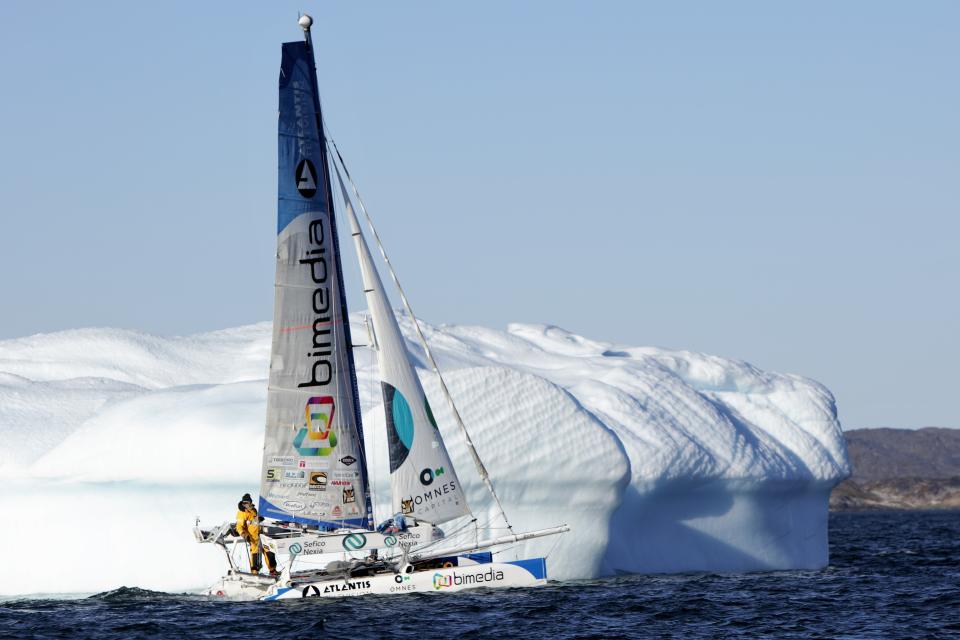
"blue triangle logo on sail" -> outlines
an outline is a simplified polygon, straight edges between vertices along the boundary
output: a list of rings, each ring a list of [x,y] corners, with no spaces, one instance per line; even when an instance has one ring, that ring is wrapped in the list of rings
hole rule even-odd
[[[309,159],[303,159],[299,164],[296,171],[297,189],[300,194],[305,198],[311,198],[316,194],[317,188],[316,171],[312,163]]]

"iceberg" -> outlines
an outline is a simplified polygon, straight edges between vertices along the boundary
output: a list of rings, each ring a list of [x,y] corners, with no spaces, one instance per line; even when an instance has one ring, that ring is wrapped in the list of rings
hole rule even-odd
[[[421,322],[444,376],[517,530],[568,523],[569,534],[521,543],[505,552],[506,559],[547,555],[552,579],[583,579],[624,573],[817,569],[828,564],[827,508],[830,489],[851,472],[833,396],[824,386],[806,378],[762,371],[747,363],[694,352],[620,345],[591,340],[550,325],[510,324],[505,331],[473,326],[432,326]],[[0,594],[95,592],[126,585],[168,591],[204,588],[222,574],[222,559],[208,547],[194,543],[190,529],[195,517],[212,524],[231,518],[239,495],[256,489],[262,448],[271,325],[258,324],[189,336],[165,337],[115,329],[81,329],[0,341],[0,477],[5,485],[0,504],[10,523],[0,534],[15,581],[4,582]],[[388,517],[387,454],[375,355],[359,346],[355,353],[370,465],[378,518]],[[467,455],[432,373],[421,367],[419,373],[473,509],[481,523],[495,520],[495,511]],[[410,322],[401,322],[408,349],[421,364],[425,361]],[[352,315],[353,335],[364,335],[362,315]]]

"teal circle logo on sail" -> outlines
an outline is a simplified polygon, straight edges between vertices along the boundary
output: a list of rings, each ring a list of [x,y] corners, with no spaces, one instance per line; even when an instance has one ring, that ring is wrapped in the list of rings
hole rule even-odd
[[[414,419],[408,403],[401,392],[383,380],[381,384],[384,396],[385,415],[387,424],[387,434],[390,468],[390,472],[394,473],[408,457],[414,438]]]
[[[398,541],[396,537],[391,535],[389,535],[384,537],[384,543],[387,547],[391,547],[396,545]]]
[[[295,543],[291,545],[290,544],[289,551],[291,554],[296,555],[300,554],[303,550],[301,545],[299,543]]]
[[[348,550],[358,550],[363,548],[366,544],[367,540],[365,534],[356,533],[346,536],[343,540],[343,547]]]

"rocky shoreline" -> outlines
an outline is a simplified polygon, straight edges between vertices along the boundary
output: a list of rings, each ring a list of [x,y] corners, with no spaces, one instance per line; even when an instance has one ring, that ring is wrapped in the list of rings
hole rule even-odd
[[[960,477],[940,479],[901,478],[887,480],[859,482],[849,479],[838,485],[831,494],[829,505],[831,511],[898,510],[935,509],[960,509]]]
[[[902,510],[935,509],[939,510],[960,509],[960,429],[928,427],[916,430],[884,428],[851,430],[844,434],[853,471],[852,476],[834,488],[829,502],[831,511]]]

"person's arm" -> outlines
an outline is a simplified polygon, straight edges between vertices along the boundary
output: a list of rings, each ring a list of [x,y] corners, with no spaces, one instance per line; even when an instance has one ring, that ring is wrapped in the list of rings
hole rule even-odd
[[[246,539],[249,535],[247,530],[246,523],[246,518],[244,512],[238,512],[237,516],[236,527],[238,533],[242,538]]]

